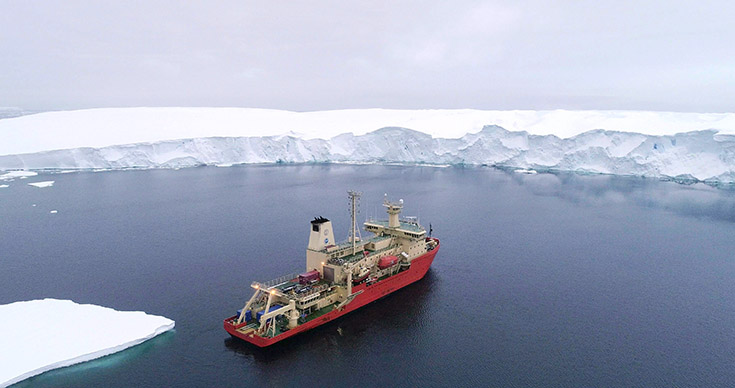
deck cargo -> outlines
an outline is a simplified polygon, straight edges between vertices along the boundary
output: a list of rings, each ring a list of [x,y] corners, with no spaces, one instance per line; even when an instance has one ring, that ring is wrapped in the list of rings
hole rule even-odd
[[[300,284],[308,284],[315,281],[318,281],[320,277],[319,271],[315,270],[311,270],[313,271],[306,272],[299,275],[298,279]]]

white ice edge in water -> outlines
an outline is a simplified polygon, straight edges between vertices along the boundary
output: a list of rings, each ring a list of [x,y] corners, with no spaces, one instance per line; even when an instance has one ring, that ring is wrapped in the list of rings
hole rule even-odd
[[[39,181],[41,182],[36,182],[28,183],[28,185],[40,188],[51,187],[56,182],[54,181]]]
[[[0,180],[12,180],[16,178],[21,178],[34,176],[38,175],[37,173],[32,171],[17,170],[15,171],[10,171],[4,174],[0,174]]]
[[[67,300],[43,299],[0,305],[0,377],[0,387],[11,385],[47,371],[72,365],[106,356],[136,345],[174,328],[175,322],[162,316],[151,315],[138,311],[117,311],[110,308],[88,304],[80,304]]]

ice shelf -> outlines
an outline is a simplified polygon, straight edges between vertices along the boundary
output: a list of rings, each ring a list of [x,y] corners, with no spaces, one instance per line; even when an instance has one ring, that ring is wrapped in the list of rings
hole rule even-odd
[[[223,167],[251,163],[316,163],[474,165],[498,166],[537,172],[558,171],[660,177],[729,183],[735,182],[735,113],[691,113],[636,111],[563,111],[397,110],[377,109],[301,112],[239,108],[107,108],[75,111],[49,112],[0,120],[0,170],[12,171],[0,176],[9,181],[32,173],[27,170],[83,170],[100,171],[137,168],[179,168],[206,165]]]

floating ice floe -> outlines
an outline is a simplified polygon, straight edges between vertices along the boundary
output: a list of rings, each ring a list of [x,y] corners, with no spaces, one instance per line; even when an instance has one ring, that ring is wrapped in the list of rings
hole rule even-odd
[[[32,171],[17,170],[15,171],[10,171],[4,174],[0,175],[0,180],[14,180],[15,178],[19,178],[23,179],[29,177],[38,175],[37,173]]]
[[[51,210],[50,213],[52,214],[56,214],[59,212],[56,210]]]
[[[515,171],[516,173],[527,174],[537,174],[537,171],[532,169],[516,169]]]
[[[136,345],[174,328],[175,322],[165,317],[152,315],[137,311],[117,311],[113,309],[89,304],[80,304],[67,300],[45,299],[17,302],[0,306],[0,387],[5,387],[47,371],[99,358]]]
[[[0,184],[0,188],[6,188],[10,186],[6,184],[2,184],[1,186]]]
[[[55,181],[43,181],[39,182],[35,182],[29,183],[27,184],[39,188],[52,187]]]

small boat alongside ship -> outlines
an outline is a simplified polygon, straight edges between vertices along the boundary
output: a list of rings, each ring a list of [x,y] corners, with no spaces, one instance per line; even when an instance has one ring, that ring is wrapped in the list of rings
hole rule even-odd
[[[242,309],[232,316],[224,320],[224,328],[231,335],[260,347],[268,346],[331,321],[423,278],[430,267],[440,247],[439,239],[430,236],[415,217],[399,218],[404,201],[390,202],[386,197],[383,203],[388,215],[388,220],[369,220],[364,223],[364,230],[373,236],[363,240],[355,222],[360,192],[349,191],[352,225],[347,241],[335,243],[331,221],[320,216],[311,221],[309,242],[306,253],[306,271],[283,276],[266,282],[252,282],[254,292]]]

